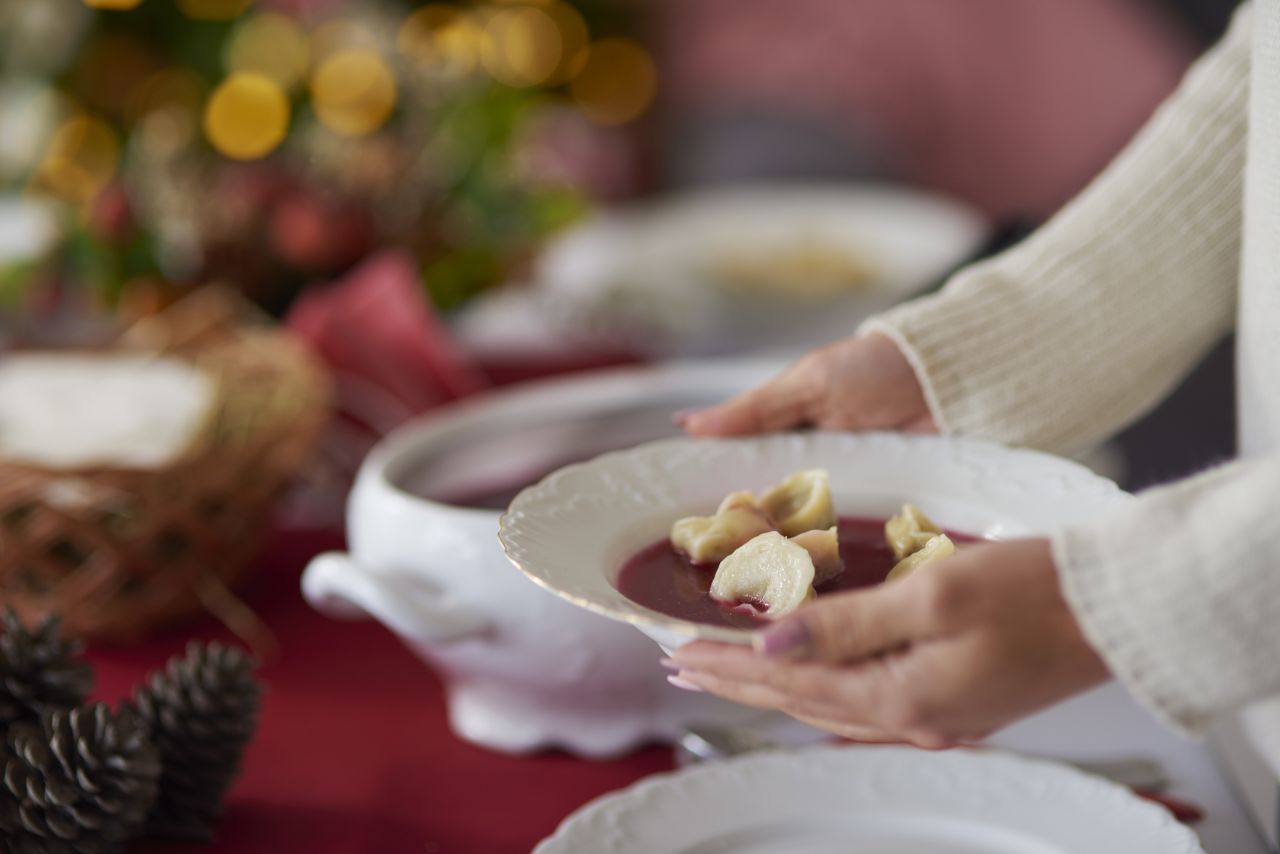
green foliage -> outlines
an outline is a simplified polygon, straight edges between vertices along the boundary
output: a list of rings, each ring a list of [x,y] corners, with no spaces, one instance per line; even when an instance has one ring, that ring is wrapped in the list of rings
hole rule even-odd
[[[413,248],[424,268],[424,285],[442,310],[456,307],[526,263],[537,242],[583,215],[589,201],[573,189],[540,185],[516,170],[516,156],[531,118],[563,98],[563,92],[542,87],[512,88],[478,74],[443,79],[428,86],[396,63],[395,26],[422,3],[411,0],[347,0],[333,8],[334,16],[370,25],[397,74],[401,97],[391,120],[367,141],[388,143],[389,163],[406,164],[396,193],[366,176],[376,172],[356,155],[363,140],[344,140],[324,133],[311,111],[307,86],[291,88],[291,134],[284,144],[257,164],[290,189],[340,197],[340,203],[359,210],[375,231],[370,243],[400,242]],[[131,283],[142,279],[167,280],[160,259],[193,259],[168,271],[173,277],[219,277],[235,281],[263,305],[282,309],[305,282],[338,274],[348,263],[312,267],[279,250],[270,212],[281,195],[253,197],[253,187],[240,192],[254,198],[242,212],[233,193],[216,193],[220,176],[235,167],[204,140],[196,114],[194,134],[179,153],[157,157],[131,125],[131,92],[158,69],[176,67],[200,77],[211,89],[227,74],[224,52],[241,21],[193,21],[171,0],[146,0],[129,11],[92,11],[87,31],[60,71],[49,71],[50,81],[95,117],[111,123],[120,134],[121,167],[114,178],[139,205],[132,210],[134,234],[123,242],[110,241],[101,229],[77,225],[66,234],[51,267],[41,267],[101,294],[106,305],[117,303]],[[578,9],[594,37],[635,31],[636,7],[611,0],[564,0]],[[15,304],[35,267],[0,269],[0,306]],[[121,51],[140,60],[115,63],[103,59]],[[445,2],[467,12],[484,2]],[[199,199],[199,205],[169,203],[178,196]],[[12,71],[0,56],[0,84]],[[351,222],[337,217],[327,226],[340,230]],[[122,70],[121,84],[107,70]],[[266,4],[255,4],[248,11],[265,11]]]
[[[427,264],[423,272],[424,284],[433,302],[439,309],[446,311],[456,308],[498,280],[503,268],[498,256],[491,247],[479,245],[456,247]]]
[[[0,267],[0,311],[14,309],[20,304],[23,294],[29,283],[38,272],[40,266],[33,262],[25,262]]]
[[[96,291],[107,305],[115,305],[123,294],[126,284],[135,278],[158,275],[152,237],[141,231],[122,245],[115,245],[99,238],[86,228],[75,228],[70,231],[61,248],[57,258],[62,273],[69,281]]]

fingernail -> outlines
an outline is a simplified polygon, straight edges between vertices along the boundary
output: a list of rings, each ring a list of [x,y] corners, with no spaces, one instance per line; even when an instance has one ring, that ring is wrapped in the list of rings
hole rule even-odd
[[[810,636],[806,626],[801,620],[787,620],[755,634],[752,639],[753,647],[757,653],[769,658],[800,657],[807,651],[810,643]]]
[[[667,681],[672,685],[683,690],[700,693],[704,690],[697,685],[674,674],[667,677]]]
[[[675,412],[672,416],[673,423],[679,426],[684,426],[689,419],[699,411],[697,409],[687,408]]]
[[[672,659],[664,657],[665,658],[660,658],[659,663],[665,668],[676,671],[679,671],[681,668],[680,664]]]

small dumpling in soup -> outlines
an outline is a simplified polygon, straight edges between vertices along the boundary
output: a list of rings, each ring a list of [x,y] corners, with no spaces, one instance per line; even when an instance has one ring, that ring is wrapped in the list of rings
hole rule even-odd
[[[810,469],[796,472],[763,494],[758,504],[772,519],[777,530],[789,537],[813,530],[826,530],[837,523],[830,488],[828,471],[820,469]]]
[[[760,534],[775,530],[772,520],[756,503],[750,492],[740,491],[729,494],[721,503],[714,515],[703,517],[696,516],[679,519],[671,528],[670,539],[673,546],[686,554],[694,563],[717,564],[744,544]]]
[[[955,552],[954,542],[945,534],[940,533],[932,536],[923,547],[904,558],[895,565],[886,576],[886,581],[902,577],[928,564],[935,562],[951,555]]]
[[[941,533],[937,525],[931,520],[913,503],[905,503],[899,512],[885,523],[885,533],[886,541],[892,549],[896,558],[901,561],[921,549],[935,536]]]

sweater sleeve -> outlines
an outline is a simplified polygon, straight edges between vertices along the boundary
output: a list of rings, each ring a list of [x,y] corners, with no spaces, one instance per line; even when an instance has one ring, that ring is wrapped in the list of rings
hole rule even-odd
[[[940,430],[1059,451],[1077,450],[1110,435],[1152,408],[1232,325],[1236,306],[1250,55],[1250,8],[1240,10],[1227,37],[1191,69],[1183,83],[1115,162],[1076,199],[1026,241],[1002,255],[958,273],[941,292],[870,319],[861,329],[879,331],[894,340],[915,369]]]
[[[1229,464],[1168,487],[1149,491],[1118,513],[1096,523],[1061,531],[1053,537],[1052,547],[1064,594],[1084,633],[1122,683],[1163,721],[1188,734],[1199,734],[1215,716],[1256,699],[1280,693],[1280,520],[1274,497],[1280,494],[1280,457],[1274,456]]]

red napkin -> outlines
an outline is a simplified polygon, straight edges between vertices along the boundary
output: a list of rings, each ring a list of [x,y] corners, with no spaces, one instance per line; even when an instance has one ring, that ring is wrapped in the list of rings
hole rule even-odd
[[[373,256],[333,285],[310,289],[297,300],[286,319],[286,325],[309,341],[331,368],[339,385],[340,408],[381,434],[412,416],[444,403],[484,390],[492,385],[487,375],[457,343],[428,302],[412,256],[401,250],[388,250]]]

